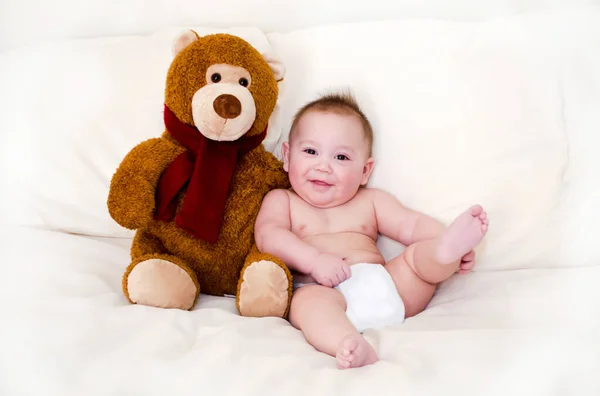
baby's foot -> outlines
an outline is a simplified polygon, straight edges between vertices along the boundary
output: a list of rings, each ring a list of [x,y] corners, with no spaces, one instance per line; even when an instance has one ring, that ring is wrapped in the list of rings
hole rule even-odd
[[[459,260],[479,244],[487,232],[488,228],[488,222],[487,215],[481,206],[475,205],[456,218],[445,231],[442,235],[436,253],[439,264],[450,264]]]
[[[336,356],[337,367],[340,369],[354,368],[372,364],[378,361],[379,359],[376,352],[364,337],[359,334],[352,334],[343,339],[339,344]]]

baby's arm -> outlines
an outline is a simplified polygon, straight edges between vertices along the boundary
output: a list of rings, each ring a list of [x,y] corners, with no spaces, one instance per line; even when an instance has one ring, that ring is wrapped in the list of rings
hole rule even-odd
[[[259,251],[277,256],[286,263],[289,268],[304,274],[310,274],[315,259],[320,253],[316,248],[299,239],[296,235],[291,232],[290,205],[290,200],[288,194],[283,190],[272,190],[265,197],[263,201],[255,223],[255,237],[257,246]]]
[[[290,205],[290,198],[285,190],[273,190],[264,197],[255,225],[255,240],[259,251],[277,256],[286,263],[289,268],[304,274],[309,274],[320,284],[331,288],[351,276],[349,267],[343,259],[326,253],[322,253],[317,249],[298,238],[291,230]]]
[[[406,246],[422,240],[432,239],[442,234],[445,229],[444,225],[430,216],[409,209],[405,207],[393,196],[381,190],[375,190],[373,201],[379,232],[383,235],[399,242]]]

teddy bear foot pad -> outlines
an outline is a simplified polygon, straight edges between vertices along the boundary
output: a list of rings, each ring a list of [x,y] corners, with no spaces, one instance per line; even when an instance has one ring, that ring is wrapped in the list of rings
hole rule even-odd
[[[253,263],[244,270],[242,281],[239,292],[238,298],[239,308],[241,315],[251,317],[284,317],[288,306],[289,296],[289,281],[286,273],[281,267],[269,260],[262,260]]]
[[[137,263],[127,277],[127,290],[130,300],[134,303],[151,306],[165,308],[176,308],[188,310],[192,307],[198,294],[198,289],[190,275],[181,267],[167,260],[154,258]]]

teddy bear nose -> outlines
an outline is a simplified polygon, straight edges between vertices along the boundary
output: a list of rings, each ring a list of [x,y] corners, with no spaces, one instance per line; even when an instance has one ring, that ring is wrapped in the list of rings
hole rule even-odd
[[[222,94],[215,99],[213,103],[213,107],[216,113],[222,118],[231,119],[235,118],[241,114],[241,103],[235,96],[228,94]]]

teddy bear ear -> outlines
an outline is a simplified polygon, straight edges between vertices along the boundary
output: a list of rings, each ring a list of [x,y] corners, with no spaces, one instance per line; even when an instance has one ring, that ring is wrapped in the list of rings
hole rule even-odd
[[[173,42],[172,47],[172,53],[173,57],[177,56],[182,50],[195,41],[199,38],[198,34],[192,30],[185,30],[178,35]]]
[[[285,73],[285,67],[281,59],[271,52],[265,52],[261,54],[266,61],[273,72],[276,80],[278,82],[283,80]]]

